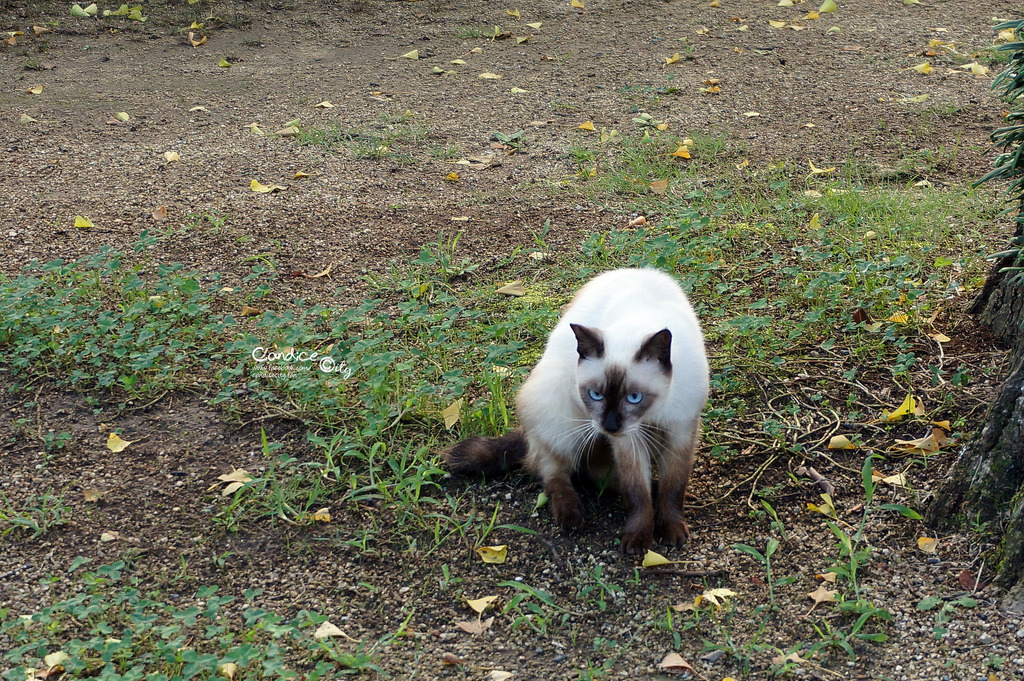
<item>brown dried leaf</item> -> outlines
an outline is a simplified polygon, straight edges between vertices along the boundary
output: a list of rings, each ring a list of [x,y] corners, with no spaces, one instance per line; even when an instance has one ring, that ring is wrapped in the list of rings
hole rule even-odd
[[[958,575],[958,580],[963,588],[973,592],[979,588],[979,583],[976,575],[966,568]]]
[[[694,668],[683,658],[678,653],[670,652],[658,663],[658,667],[666,670],[695,672]]]
[[[488,629],[493,624],[494,618],[493,616],[483,620],[482,620],[456,622],[455,626],[470,634],[477,635],[482,633]]]
[[[466,663],[466,660],[450,652],[445,652],[442,656],[442,663],[446,665],[460,665]]]

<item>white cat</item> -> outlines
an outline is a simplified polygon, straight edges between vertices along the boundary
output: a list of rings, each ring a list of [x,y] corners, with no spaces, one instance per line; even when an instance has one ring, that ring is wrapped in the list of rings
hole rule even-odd
[[[697,449],[701,413],[708,396],[708,367],[700,324],[685,294],[671,276],[654,269],[621,269],[603,273],[580,289],[549,337],[543,355],[520,390],[516,400],[521,427],[499,438],[471,438],[460,442],[444,454],[454,472],[495,474],[519,463],[541,478],[557,523],[567,530],[583,524],[583,505],[570,479],[574,470],[586,471],[599,484],[611,483],[623,496],[628,514],[622,539],[623,549],[634,554],[649,548],[656,533],[668,543],[677,546],[690,536],[683,515],[683,504]],[[652,501],[652,460],[656,462],[659,473],[657,504]]]

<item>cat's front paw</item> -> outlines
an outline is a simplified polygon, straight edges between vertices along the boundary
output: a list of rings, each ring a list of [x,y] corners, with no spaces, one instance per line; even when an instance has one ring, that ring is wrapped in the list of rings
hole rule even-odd
[[[685,521],[681,517],[679,519],[671,522],[659,524],[658,533],[664,544],[677,547],[687,543],[690,539],[690,531]]]
[[[622,539],[622,550],[628,554],[639,554],[644,553],[650,548],[653,543],[653,529],[648,527],[636,532],[624,532]]]
[[[580,496],[573,490],[559,494],[551,495],[550,499],[555,522],[565,531],[570,531],[579,528],[583,523],[584,511]]]

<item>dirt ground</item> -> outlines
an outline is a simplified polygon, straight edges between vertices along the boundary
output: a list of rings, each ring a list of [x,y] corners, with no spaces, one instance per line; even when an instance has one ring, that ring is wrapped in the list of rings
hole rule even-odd
[[[331,278],[280,278],[273,297],[345,305],[361,299],[367,273],[381,273],[468,216],[460,249],[478,263],[500,256],[551,220],[548,242],[553,251],[574,249],[583,236],[627,223],[628,212],[591,203],[561,186],[576,170],[567,157],[582,122],[627,131],[638,111],[647,111],[680,131],[725,137],[742,145],[752,164],[781,159],[936,184],[980,175],[990,164],[989,134],[1002,120],[1002,106],[989,91],[993,73],[977,77],[930,39],[953,45],[964,56],[992,44],[992,18],[1017,18],[1018,6],[1010,2],[860,0],[813,20],[800,20],[813,6],[777,7],[775,0],[587,0],[583,9],[553,0],[517,6],[476,0],[297,2],[286,6],[238,1],[152,7],[147,23],[73,20],[63,4],[0,3],[1,27],[27,33],[0,47],[0,270],[14,276],[31,260],[74,259],[108,245],[129,253],[143,230],[176,229],[147,254],[156,261],[224,274],[226,286],[248,274],[254,257],[272,255],[280,271],[318,272],[331,265]],[[465,610],[436,585],[440,564],[467,566],[463,552],[423,559],[385,542],[370,554],[344,543],[343,530],[320,532],[262,525],[234,535],[212,530],[205,490],[231,466],[259,465],[259,428],[302,451],[304,430],[295,422],[233,420],[198,396],[176,395],[117,414],[117,426],[148,437],[113,459],[98,434],[102,419],[85,398],[41,384],[34,395],[0,395],[0,491],[108,489],[101,507],[72,502],[76,522],[38,539],[2,540],[0,606],[28,613],[70,587],[45,581],[78,555],[113,562],[129,548],[154,585],[218,584],[232,593],[262,587],[264,602],[285,613],[305,609],[327,614],[354,638],[371,641],[397,629],[411,610],[410,641],[387,649],[382,663],[393,678],[484,678],[483,667],[510,670],[520,679],[581,679],[580,668],[612,654],[594,649],[597,636],[628,650],[610,666],[609,678],[672,678],[656,665],[672,647],[671,635],[643,624],[668,605],[692,601],[695,579],[668,572],[626,592],[607,612],[586,611],[585,636],[545,635],[499,625],[475,638],[453,628]],[[1000,611],[994,587],[980,590],[978,608],[957,612],[945,639],[932,639],[933,613],[914,610],[924,595],[959,595],[958,574],[977,565],[979,548],[966,537],[947,536],[942,559],[911,550],[912,531],[899,523],[879,532],[866,589],[894,615],[886,645],[863,648],[855,661],[802,668],[802,679],[1024,679],[1024,623]],[[615,549],[615,523],[592,523],[580,537],[565,537],[532,513],[535,494],[513,479],[489,485],[490,500],[501,500],[509,523],[540,528],[499,576],[552,590],[599,564],[610,581],[626,583],[636,564]],[[760,568],[727,548],[734,542],[764,546],[746,511],[699,506],[690,516],[694,538],[684,553],[697,570],[724,570],[734,591],[764,590]],[[374,130],[408,111],[427,141],[400,144],[414,159],[369,159],[249,131],[251,122],[271,133],[297,117],[306,127],[361,126]],[[490,152],[493,135],[521,129],[530,137],[525,150],[478,170],[451,161]],[[716,480],[739,484],[761,463],[753,460],[722,472],[708,459],[695,474],[696,498],[717,498]],[[780,512],[794,542],[833,550],[797,498]],[[699,638],[688,639],[683,654],[706,680],[742,675],[728,656],[703,658]],[[193,48],[182,25],[213,10],[224,14],[203,45]],[[498,580],[475,563],[461,571],[466,593],[482,593]],[[791,640],[808,603],[784,602],[794,624],[765,636],[779,646]],[[72,441],[55,455],[41,451],[40,436],[50,431],[71,433]],[[777,571],[810,579],[816,568],[782,553]],[[229,217],[219,230],[178,229],[205,215]],[[250,191],[251,180],[289,186],[273,195]],[[476,667],[444,666],[445,651],[473,661]],[[515,35],[499,41],[479,36],[497,25]],[[619,517],[616,504],[602,500],[595,516]],[[856,489],[857,473],[836,469],[830,474]],[[126,542],[98,543],[102,531],[119,531]],[[74,229],[75,215],[89,216],[94,229]],[[763,484],[785,481],[787,470],[772,470]],[[925,60],[935,64],[930,76],[912,69]],[[52,32],[33,37],[31,25],[51,26]],[[766,674],[768,655],[752,677]],[[152,217],[164,205],[166,222]]]

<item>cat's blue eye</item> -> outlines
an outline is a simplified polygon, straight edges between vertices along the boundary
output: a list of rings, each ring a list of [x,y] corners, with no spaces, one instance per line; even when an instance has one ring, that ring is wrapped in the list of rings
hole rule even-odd
[[[604,396],[600,393],[592,389],[588,390],[588,394],[591,399],[595,401],[599,401],[603,400]]]
[[[643,394],[639,392],[635,392],[627,395],[626,400],[631,404],[639,404],[643,399]]]

